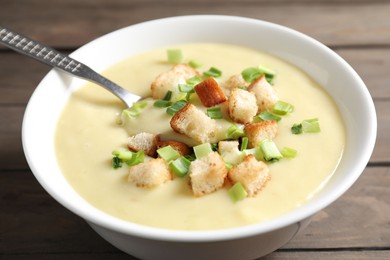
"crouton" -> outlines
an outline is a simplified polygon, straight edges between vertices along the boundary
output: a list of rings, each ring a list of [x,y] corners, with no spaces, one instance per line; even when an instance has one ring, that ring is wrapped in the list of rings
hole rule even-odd
[[[262,75],[249,85],[248,90],[249,91],[255,95],[258,107],[258,112],[267,111],[272,111],[273,107],[275,104],[279,99],[274,89],[267,81],[264,75]]]
[[[210,77],[199,83],[194,87],[194,89],[203,105],[207,107],[211,107],[217,105],[226,101],[227,99],[222,90],[217,83],[214,78]]]
[[[195,76],[200,74],[198,71],[186,64],[179,64],[174,66],[168,71],[162,73],[158,76],[154,80],[151,85],[152,97],[155,99],[163,99],[167,92],[171,90],[174,94],[179,92],[178,87],[179,84],[185,84],[187,80]]]
[[[243,78],[241,74],[236,74],[238,75],[233,75],[230,77],[225,81],[221,83],[221,88],[225,95],[228,96],[229,96],[232,89],[237,88],[244,88],[246,89],[249,85]]]
[[[249,197],[255,196],[257,192],[261,190],[266,184],[270,178],[269,170],[268,166],[264,162],[256,160],[253,155],[247,155],[242,162],[232,168],[228,173],[228,177],[233,183],[240,182],[243,186],[247,192]]]
[[[135,184],[139,187],[150,188],[156,187],[166,182],[167,181],[172,179],[172,177],[167,164],[164,160],[160,158],[156,158],[130,167],[129,170],[128,181]]]
[[[213,152],[206,156],[196,160],[192,162],[189,169],[189,173],[190,181],[192,189],[194,195],[199,197],[213,192],[219,189],[224,186],[224,181],[227,175],[227,171],[224,160],[222,158],[217,152]]]
[[[170,145],[172,148],[179,152],[180,155],[182,156],[191,154],[191,150],[189,146],[184,143],[177,141],[170,140],[168,141],[158,141],[157,144],[157,149]]]
[[[239,150],[239,142],[237,141],[219,141],[218,144],[218,150],[224,161],[230,163],[234,165],[242,161],[243,157],[243,153]]]
[[[231,119],[236,122],[244,124],[249,123],[253,121],[253,117],[257,114],[258,108],[254,94],[240,88],[236,88],[232,90],[228,100],[228,112]]]
[[[193,139],[198,143],[211,143],[215,142],[216,137],[217,133],[217,126],[216,122],[200,110],[198,110],[192,103],[188,103],[171,118],[170,125],[174,131],[185,135]]]
[[[258,146],[262,140],[267,139],[268,139],[272,140],[276,135],[278,130],[278,126],[277,121],[273,120],[269,120],[261,122],[255,123],[254,123],[246,125],[244,129],[245,133],[248,138],[248,146],[252,148]]]
[[[133,151],[136,152],[142,150],[146,153],[145,154],[151,157],[156,157],[156,151],[157,147],[158,135],[144,132],[137,134],[128,138],[128,148]]]

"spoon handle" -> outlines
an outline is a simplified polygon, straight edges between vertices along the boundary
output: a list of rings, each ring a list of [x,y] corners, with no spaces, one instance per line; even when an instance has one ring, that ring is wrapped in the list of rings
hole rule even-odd
[[[41,43],[39,43],[27,37],[0,26],[0,42],[10,48],[22,54],[26,55],[50,66],[55,67],[78,77],[92,81],[102,86],[117,96],[130,108],[134,102],[138,101],[141,98],[129,92],[113,82],[99,74],[84,64],[52,48]]]

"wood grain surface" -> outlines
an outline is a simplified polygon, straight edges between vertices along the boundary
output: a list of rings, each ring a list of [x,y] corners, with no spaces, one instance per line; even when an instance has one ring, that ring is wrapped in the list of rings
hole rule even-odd
[[[287,26],[309,35],[329,46],[348,62],[359,74],[367,85],[375,103],[378,119],[378,135],[375,150],[366,169],[356,183],[337,201],[314,216],[309,226],[298,236],[282,248],[264,258],[268,260],[283,259],[390,259],[390,85],[390,1],[382,0],[312,0],[258,0],[197,0],[168,0],[164,1],[150,0],[66,0],[0,0],[0,25],[6,26],[61,50],[66,53],[70,53],[82,45],[102,35],[123,27],[148,20],[180,15],[205,14],[237,15],[265,20]],[[25,160],[21,142],[21,124],[26,105],[36,86],[50,69],[45,65],[38,63],[0,46],[0,259],[136,259],[121,252],[103,240],[81,219],[60,205],[44,191],[32,174]]]

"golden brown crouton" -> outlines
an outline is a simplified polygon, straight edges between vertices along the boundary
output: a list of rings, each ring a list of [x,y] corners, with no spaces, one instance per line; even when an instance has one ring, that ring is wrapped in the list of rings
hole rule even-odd
[[[196,196],[202,196],[213,192],[219,189],[224,185],[224,181],[227,175],[227,170],[224,162],[222,158],[217,152],[213,152],[206,156],[196,160],[191,163],[189,171],[190,181],[193,193]]]
[[[156,158],[130,167],[129,170],[128,181],[137,185],[135,186],[149,188],[156,187],[162,184],[167,181],[172,179],[172,177],[167,164],[164,160],[160,158]]]
[[[198,71],[186,64],[178,64],[173,66],[170,70],[162,73],[153,81],[151,85],[152,97],[155,99],[163,99],[167,92],[171,90],[174,94],[179,92],[178,87],[179,84],[186,84],[187,80],[197,75],[200,75]]]
[[[240,182],[243,186],[247,192],[249,197],[252,197],[265,186],[267,182],[270,178],[268,165],[261,161],[257,161],[253,155],[247,155],[242,162],[232,168],[228,173],[228,177],[233,183]]]
[[[258,109],[259,112],[269,110],[267,111],[272,111],[273,107],[275,104],[279,99],[274,89],[267,81],[264,75],[262,75],[253,82],[252,82],[248,88],[248,92],[249,91],[255,95],[257,101]]]
[[[146,153],[145,154],[149,156],[154,157],[156,156],[156,150],[157,146],[156,146],[158,139],[158,135],[153,134],[144,132],[141,133],[137,134],[128,138],[128,148],[133,151],[137,152],[141,150],[142,150]]]
[[[217,126],[216,122],[200,110],[198,110],[192,103],[188,103],[171,118],[170,125],[174,131],[185,135],[193,139],[199,143],[211,143],[215,141],[216,135]]]
[[[248,138],[248,141],[249,147],[255,147],[259,145],[262,140],[266,139],[270,139],[272,140],[276,135],[278,130],[278,126],[277,121],[273,120],[268,120],[262,122],[254,123],[246,125],[244,129],[245,133]]]
[[[229,96],[232,89],[237,88],[244,88],[246,89],[249,85],[243,78],[241,74],[236,74],[238,75],[233,75],[221,84],[221,88],[225,95],[228,96]]]
[[[189,146],[184,143],[177,141],[170,140],[168,141],[158,141],[157,145],[157,149],[170,145],[173,149],[177,150],[181,156],[187,155],[191,154],[191,150]]]
[[[228,110],[230,118],[235,122],[244,124],[252,122],[253,118],[257,113],[258,109],[255,96],[251,93],[245,90],[238,88],[232,90],[228,100]]]
[[[218,150],[224,161],[230,163],[234,165],[242,161],[243,157],[244,157],[243,153],[239,150],[239,142],[237,141],[219,141],[218,144]]]
[[[207,107],[211,107],[217,105],[226,101],[226,97],[223,92],[214,78],[210,77],[199,83],[194,87],[194,89],[203,105]]]

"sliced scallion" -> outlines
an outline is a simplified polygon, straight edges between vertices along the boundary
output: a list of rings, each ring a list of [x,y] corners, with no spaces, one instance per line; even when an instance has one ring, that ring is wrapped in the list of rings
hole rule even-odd
[[[250,154],[254,156],[258,161],[264,160],[264,157],[260,147],[254,147],[256,148],[247,149],[246,148],[243,152],[245,156],[250,155]]]
[[[227,139],[237,139],[239,137],[244,135],[244,130],[238,127],[238,126],[234,124],[230,126],[227,131],[226,135]]]
[[[213,67],[209,67],[211,68],[207,71],[203,72],[203,75],[210,77],[212,77],[216,78],[222,76],[222,71],[217,68]]]
[[[202,82],[202,78],[199,76],[194,76],[192,77],[187,80],[186,79],[186,83],[194,86],[195,85],[201,82]]]
[[[115,169],[121,168],[123,164],[123,162],[119,157],[115,156],[112,159],[112,167]]]
[[[302,123],[302,131],[305,133],[316,133],[320,132],[320,127],[318,118],[314,118],[312,119],[303,120]]]
[[[117,149],[113,151],[112,150],[112,155],[113,155],[121,159],[122,160],[128,160],[132,158],[133,154],[133,152],[127,149],[123,149],[125,148],[121,149]]]
[[[213,152],[212,148],[210,144],[211,143],[204,143],[193,147],[194,153],[197,159],[201,159],[203,157],[207,156],[211,153]]]
[[[181,50],[179,49],[168,49],[167,52],[167,58],[169,63],[173,64],[177,64],[182,62],[184,58],[184,56]]]
[[[225,162],[225,166],[228,171],[233,168],[234,165],[232,164],[233,163]]]
[[[295,157],[296,157],[297,152],[298,151],[292,148],[286,147],[284,147],[280,152],[283,156],[284,158],[291,159]]]
[[[281,154],[276,145],[272,140],[268,139],[265,139],[260,142],[260,145],[261,149],[265,160],[268,161],[273,161],[271,162],[277,161],[282,158],[283,158],[282,154]]]
[[[190,84],[179,84],[178,87],[179,87],[179,91],[185,93],[192,93],[196,92],[194,90],[194,85]]]
[[[163,99],[163,100],[168,101],[170,101],[172,96],[172,91],[170,90],[168,90],[165,95]]]
[[[141,101],[134,103],[133,106],[122,111],[123,114],[130,118],[135,117],[137,117],[141,112],[148,104],[148,102],[146,101]]]
[[[281,117],[273,114],[271,112],[267,111],[264,111],[255,116],[261,120],[259,121],[264,121],[271,120],[280,121],[281,119]]]
[[[222,116],[221,108],[219,107],[212,107],[207,109],[207,115],[212,119],[220,119],[224,118]]]
[[[294,106],[286,102],[280,100],[276,102],[273,108],[273,113],[279,115],[285,115],[294,111]]]
[[[173,148],[169,145],[158,149],[157,152],[160,157],[166,161],[169,162],[176,159],[180,157],[180,155],[178,151]]]
[[[247,149],[249,139],[247,138],[249,137],[242,137],[241,142],[240,151],[245,151],[243,150]]]
[[[256,79],[262,75],[262,73],[259,68],[254,67],[250,67],[242,71],[241,74],[243,78],[246,82],[251,83]]]
[[[293,134],[297,134],[295,135],[299,134],[302,134],[303,130],[302,132],[302,124],[294,124],[291,128],[292,135]]]
[[[177,112],[183,108],[188,102],[185,100],[178,100],[169,107],[167,108],[166,113],[173,116]]]
[[[170,168],[177,176],[182,177],[186,175],[189,169],[191,162],[191,161],[182,156],[170,162],[169,165]]]
[[[144,152],[145,151],[141,150],[135,153],[133,153],[132,158],[128,160],[125,161],[128,166],[133,166],[138,164],[144,162]]]
[[[172,105],[172,102],[167,100],[156,100],[153,105],[155,107],[159,108],[163,108],[168,107]]]
[[[202,63],[197,60],[193,59],[188,62],[189,66],[191,66],[193,68],[198,68],[202,66]]]
[[[262,65],[259,65],[258,67],[261,73],[265,75],[265,77],[268,82],[268,83],[273,84],[274,77],[276,76],[276,71],[273,70],[269,68]]]
[[[228,193],[230,197],[234,202],[238,202],[238,201],[242,200],[248,196],[248,194],[244,187],[243,186],[240,182],[236,182],[228,191]]]

